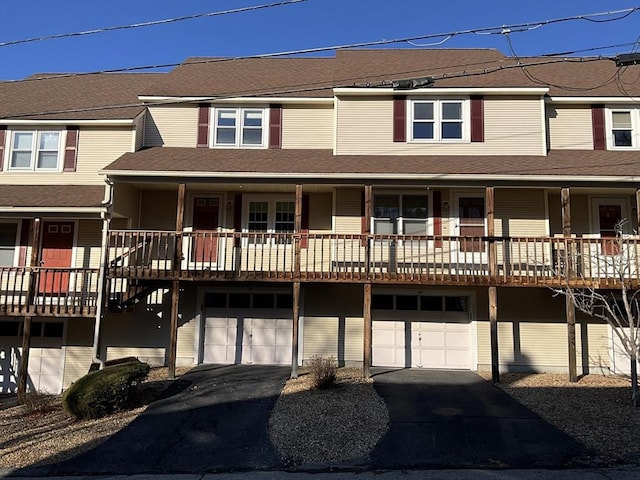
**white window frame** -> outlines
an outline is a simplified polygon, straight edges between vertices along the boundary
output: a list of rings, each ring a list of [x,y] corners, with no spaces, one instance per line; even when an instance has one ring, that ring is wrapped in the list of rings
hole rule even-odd
[[[14,224],[16,227],[16,235],[14,241],[14,251],[12,263],[9,267],[14,267],[18,265],[20,245],[20,237],[21,235],[20,222],[16,220],[4,220],[0,219],[0,224]],[[2,266],[0,264],[0,269]]]
[[[409,142],[414,143],[469,143],[471,134],[470,102],[469,98],[457,98],[413,98],[408,100],[409,104],[407,119],[407,129]],[[415,121],[415,105],[422,103],[432,103],[434,107],[434,117],[433,121],[434,127],[434,137],[430,139],[414,138],[414,134],[413,129]],[[461,105],[462,138],[454,139],[446,139],[442,138],[442,124],[448,122],[442,118],[442,106],[448,103],[460,103]]]
[[[249,229],[249,222],[250,204],[256,202],[265,202],[268,204],[267,215],[267,230],[264,232],[258,232],[268,234],[279,233],[275,231],[276,215],[276,203],[279,202],[295,203],[295,199],[293,195],[272,196],[264,195],[247,195],[243,205],[242,228],[243,233],[253,233]],[[284,244],[279,244],[279,246],[285,247],[290,247],[292,243],[288,243]],[[294,235],[292,231],[290,235]],[[244,240],[248,243],[248,239]]]
[[[425,233],[420,235],[433,236],[433,205],[431,192],[408,191],[404,192],[392,191],[382,191],[376,191],[373,196],[373,200],[374,206],[371,218],[371,223],[370,227],[372,233],[377,234],[375,231],[376,221],[387,218],[388,217],[375,217],[375,197],[385,196],[390,197],[390,196],[399,197],[399,215],[397,219],[397,235],[404,235],[404,220],[415,220],[414,218],[402,216],[403,208],[403,196],[424,196],[427,200],[427,216],[424,221],[425,225]],[[411,235],[417,235],[419,234],[408,234]]]
[[[63,157],[65,137],[65,132],[63,129],[51,128],[45,129],[31,129],[9,130],[9,143],[5,157],[5,171],[20,172],[58,172],[62,171],[63,165]],[[41,135],[48,133],[58,133],[57,159],[55,168],[42,168],[37,166],[38,153],[41,151],[49,151],[44,149],[40,150],[39,146]],[[31,154],[29,167],[12,167],[12,160],[16,134],[32,134]]]
[[[605,123],[606,130],[607,146],[609,150],[640,150],[640,108],[632,106],[611,106],[606,108]],[[631,146],[616,146],[613,133],[613,113],[617,112],[629,112],[631,119]]]
[[[211,116],[210,123],[213,127],[210,133],[209,144],[215,148],[257,148],[255,149],[267,148],[268,142],[269,124],[268,126],[269,109],[261,106],[242,107],[226,106],[217,106],[211,109]],[[242,142],[242,134],[244,128],[255,129],[259,129],[256,127],[247,127],[243,125],[244,115],[246,111],[253,111],[260,112],[262,116],[262,124],[261,128],[262,132],[260,144],[246,144]],[[235,134],[235,143],[221,143],[217,142],[217,132],[219,127],[218,122],[218,111],[233,111],[236,117]],[[229,127],[221,127],[224,128],[231,128]]]

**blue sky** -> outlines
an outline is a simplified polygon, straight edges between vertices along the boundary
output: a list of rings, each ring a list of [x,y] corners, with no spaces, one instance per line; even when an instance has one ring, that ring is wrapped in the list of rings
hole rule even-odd
[[[309,0],[296,4],[255,11],[119,31],[0,47],[0,80],[20,79],[35,73],[82,72],[180,62],[190,56],[241,56],[406,37],[517,23],[534,22],[563,17],[622,9],[640,5],[640,0],[452,0],[442,2],[424,0]],[[269,3],[276,0],[0,0],[0,42],[142,22]],[[521,56],[569,51],[636,41],[640,34],[640,11],[623,20],[606,23],[575,21],[545,26],[528,32],[511,34],[516,53]],[[499,35],[467,35],[453,37],[439,48],[497,48],[508,54],[506,39]],[[604,56],[629,51],[630,47],[595,52]],[[404,43],[391,46],[397,48],[416,48]]]

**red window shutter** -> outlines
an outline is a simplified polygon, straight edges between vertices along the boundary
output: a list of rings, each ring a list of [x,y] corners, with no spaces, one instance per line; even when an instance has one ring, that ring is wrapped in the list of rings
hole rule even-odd
[[[199,104],[198,121],[197,144],[197,148],[208,148],[209,144],[209,129],[210,107],[208,104]]]
[[[6,139],[6,126],[4,125],[0,125],[0,170],[1,172],[3,168],[4,152],[5,145]]]
[[[394,96],[393,101],[393,142],[406,142],[406,96]]]
[[[484,115],[483,96],[471,96],[471,142],[484,142]]]
[[[439,237],[442,235],[442,206],[441,191],[433,191],[433,209],[432,207],[433,214],[434,236]],[[435,238],[435,247],[442,247],[442,239]]]
[[[594,150],[606,150],[606,137],[605,126],[604,109],[604,105],[592,105],[592,120],[593,138],[593,142]]]
[[[301,214],[301,235],[302,233],[301,242],[301,248],[307,248],[308,246],[309,221],[309,216],[310,212],[309,207],[309,195],[304,193],[302,197]]]
[[[76,171],[77,163],[77,152],[78,146],[79,128],[76,126],[68,126],[66,134],[66,140],[64,156],[64,165],[63,170],[67,172],[72,172]]]
[[[234,207],[233,224],[234,232],[239,233],[242,231],[242,194],[234,194]],[[234,243],[236,247],[240,247],[240,238],[236,238]]]
[[[20,238],[19,261],[19,266],[27,266],[27,250],[29,243],[30,234],[31,220],[29,219],[22,219],[21,223]]]
[[[282,106],[279,104],[274,104],[270,106],[269,131],[269,149],[282,149]]]

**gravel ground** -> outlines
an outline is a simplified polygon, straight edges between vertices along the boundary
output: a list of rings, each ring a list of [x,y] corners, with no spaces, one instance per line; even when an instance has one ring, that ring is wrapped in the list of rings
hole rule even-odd
[[[59,396],[39,396],[37,406],[31,411],[24,406],[16,406],[0,410],[0,468],[17,468],[44,462],[61,461],[82,452],[90,449],[98,443],[117,432],[133,421],[146,408],[145,406],[94,420],[77,420],[63,410]],[[148,380],[143,384],[144,399],[146,404],[168,385],[166,368],[155,368],[150,371]],[[189,368],[177,369],[177,374],[184,374]]]
[[[361,369],[349,368],[340,368],[338,372],[338,379],[336,388],[320,390],[312,389],[311,376],[303,370],[298,379],[288,381],[272,413],[270,421],[270,435],[273,443],[279,449],[285,463],[290,466],[294,465],[327,463],[338,464],[344,462],[363,464],[367,462],[369,453],[387,430],[389,418],[386,405],[374,390],[371,380],[363,380]]]
[[[500,386],[504,391],[554,425],[596,452],[594,463],[610,464],[624,462],[640,464],[640,408],[631,407],[631,388],[629,379],[613,376],[589,375],[584,376],[576,383],[568,382],[567,375],[555,374],[502,374]],[[490,372],[479,372],[483,377],[490,380],[491,376]]]

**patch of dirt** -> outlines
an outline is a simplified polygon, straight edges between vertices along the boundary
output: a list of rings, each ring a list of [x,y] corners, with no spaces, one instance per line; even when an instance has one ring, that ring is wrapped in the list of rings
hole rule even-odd
[[[134,420],[169,384],[167,367],[151,369],[148,379],[140,385],[137,402],[141,407],[93,420],[77,420],[65,412],[62,406],[60,396],[42,396],[35,407],[16,406],[0,410],[0,468],[19,468],[47,461],[61,461],[93,448],[98,443],[116,433]],[[176,368],[176,377],[189,371],[190,367]]]
[[[631,384],[629,379],[616,376],[588,375],[581,377],[577,383],[569,382],[566,374],[510,374],[501,374],[501,382],[498,386],[514,398],[563,431],[583,443],[597,454],[596,462],[611,464],[623,462],[640,464],[640,408],[634,408],[631,404]],[[491,372],[478,372],[487,380],[491,380]]]
[[[337,378],[337,385],[333,388],[318,390],[312,388],[311,376],[303,369],[299,378],[288,381],[279,398],[270,418],[269,432],[273,443],[280,451],[285,465],[295,465],[327,463],[337,464],[347,462],[354,464],[361,464],[366,462],[371,451],[387,430],[389,418],[385,402],[376,394],[371,380],[364,380],[361,369],[349,368],[339,368]]]

